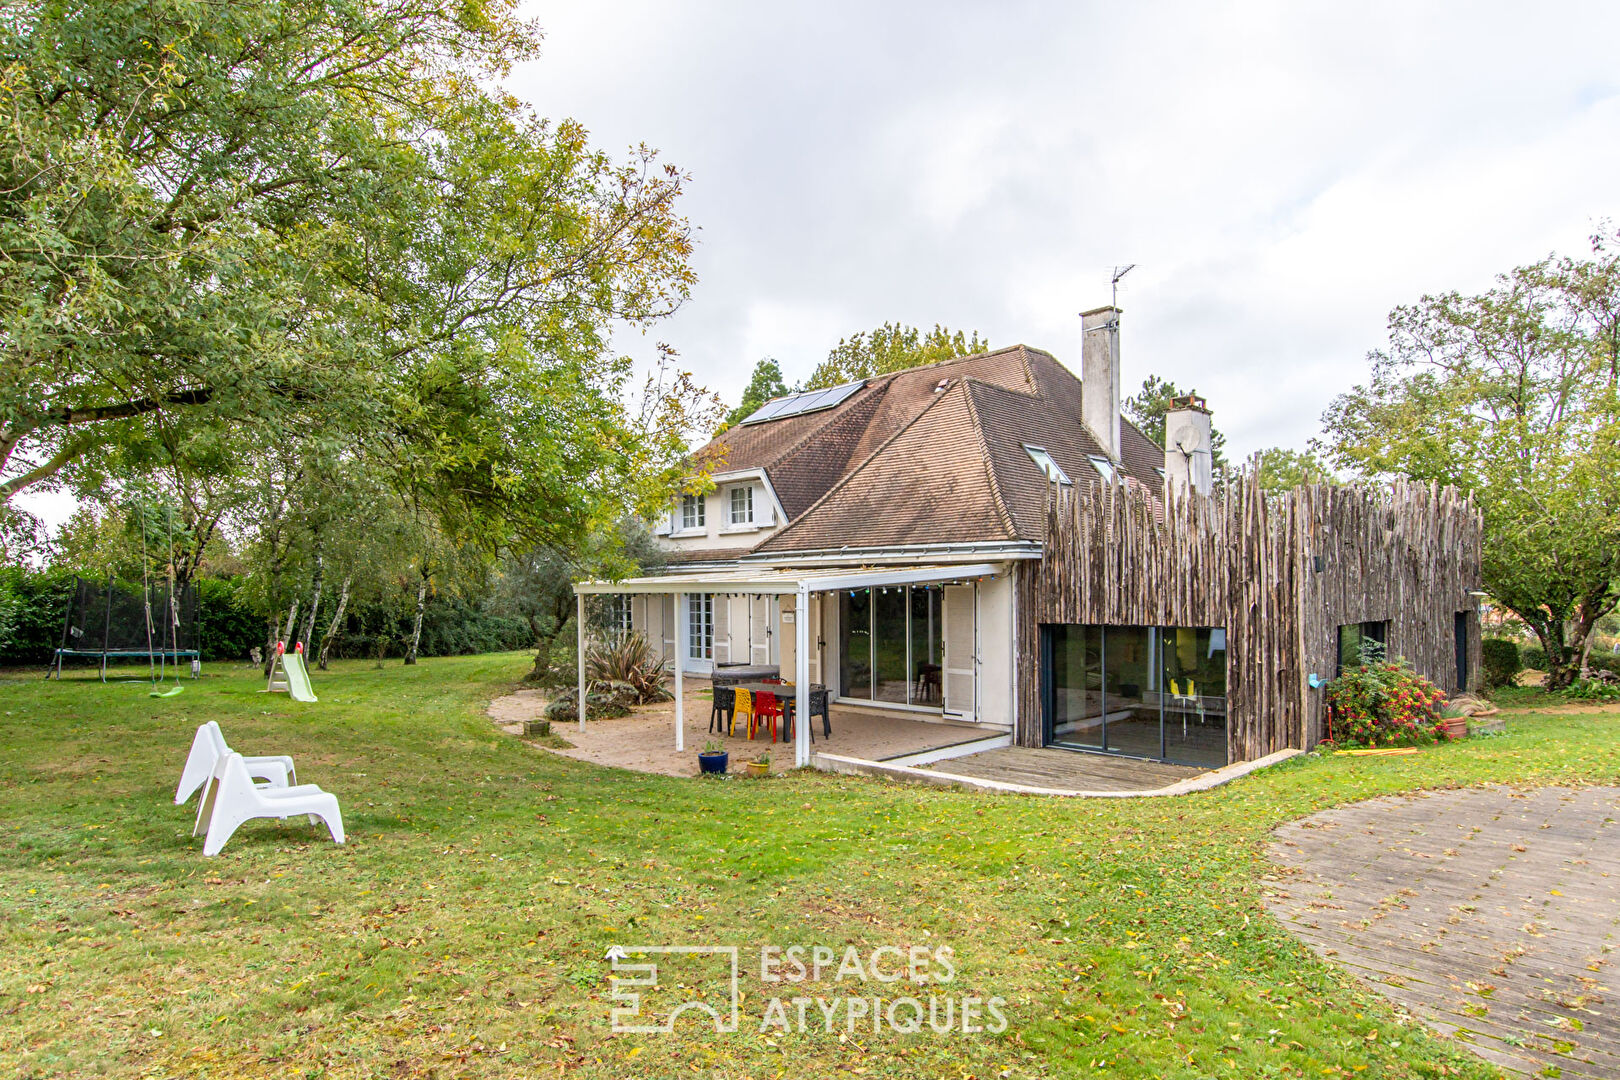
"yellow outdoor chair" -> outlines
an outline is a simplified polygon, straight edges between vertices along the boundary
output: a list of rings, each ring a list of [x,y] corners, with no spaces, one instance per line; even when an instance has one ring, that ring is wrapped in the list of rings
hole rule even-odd
[[[753,700],[751,692],[738,687],[735,692],[735,706],[732,716],[732,730],[727,734],[734,734],[735,724],[740,721],[744,722],[745,728],[752,739],[753,717]]]

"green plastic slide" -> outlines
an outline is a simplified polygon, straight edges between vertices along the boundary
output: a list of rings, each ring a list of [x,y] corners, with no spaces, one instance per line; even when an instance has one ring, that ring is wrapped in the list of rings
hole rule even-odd
[[[280,657],[286,676],[290,696],[295,700],[305,702],[314,702],[318,700],[313,692],[302,654],[296,651],[283,653]]]

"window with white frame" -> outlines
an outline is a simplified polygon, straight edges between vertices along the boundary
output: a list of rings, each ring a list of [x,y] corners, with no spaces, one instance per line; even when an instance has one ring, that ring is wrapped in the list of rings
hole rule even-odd
[[[753,509],[753,496],[754,488],[750,485],[732,487],[730,491],[730,503],[729,522],[733,525],[751,524],[754,520]]]
[[[1107,457],[1099,455],[1088,455],[1088,459],[1105,481],[1112,481],[1114,476],[1114,467]]]
[[[704,496],[687,494],[681,497],[679,529],[686,530],[703,528],[705,524],[705,506],[706,500]]]
[[[1032,460],[1045,474],[1049,482],[1067,485],[1071,483],[1070,479],[1047,451],[1043,448],[1026,444],[1024,448]]]
[[[713,638],[713,594],[687,594],[688,633],[688,658],[695,660],[708,660],[712,658]]]
[[[607,607],[607,624],[610,633],[617,636],[626,636],[634,630],[633,621],[632,596],[625,594],[609,596]]]

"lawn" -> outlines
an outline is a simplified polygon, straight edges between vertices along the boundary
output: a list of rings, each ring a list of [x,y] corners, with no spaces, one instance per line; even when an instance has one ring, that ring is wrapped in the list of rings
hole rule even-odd
[[[720,1076],[1494,1076],[1457,1045],[1429,1036],[1288,937],[1262,909],[1262,844],[1273,825],[1335,803],[1428,786],[1613,780],[1620,772],[1620,713],[1595,709],[1512,715],[1512,733],[1395,758],[1306,757],[1218,790],[1175,799],[1058,801],[917,788],[809,773],[764,780],[685,781],[605,770],[555,757],[494,730],[482,708],[528,667],[525,655],[429,660],[414,668],[354,662],[316,676],[316,706],[263,695],[253,671],[221,667],[174,699],[151,700],[139,684],[0,678],[0,1072],[7,1076]],[[243,753],[292,752],[302,779],[339,793],[350,840],[340,848],[309,824],[250,823],[211,861],[189,835],[193,809],[172,806],[172,792],[196,723],[214,718]],[[723,1036],[684,1019],[670,1035],[613,1034],[607,949],[614,944],[716,944],[742,947],[742,1027]],[[837,1013],[830,1033],[813,1005],[808,1032],[759,1028],[770,995],[897,997],[941,992],[1004,1000],[1005,1032],[897,1033]],[[760,947],[953,948],[954,981],[924,986],[834,979],[784,989],[759,980]]]

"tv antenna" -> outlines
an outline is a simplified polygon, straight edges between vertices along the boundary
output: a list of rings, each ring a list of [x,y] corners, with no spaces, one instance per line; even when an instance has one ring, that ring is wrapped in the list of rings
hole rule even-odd
[[[1134,269],[1136,264],[1129,264],[1123,267],[1115,266],[1111,280],[1112,296],[1111,305],[1117,308],[1117,295],[1118,285],[1121,280],[1130,270]]]

